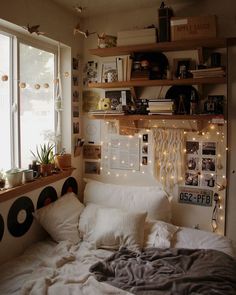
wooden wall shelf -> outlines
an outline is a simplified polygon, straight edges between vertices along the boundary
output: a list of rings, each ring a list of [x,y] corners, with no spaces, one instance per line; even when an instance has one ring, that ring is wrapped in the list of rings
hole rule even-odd
[[[135,80],[118,82],[106,83],[89,83],[88,87],[91,88],[99,88],[104,89],[113,88],[144,87],[164,86],[181,85],[193,85],[214,84],[225,84],[227,79],[225,78],[227,77],[208,77],[204,78],[194,78],[196,79],[191,78],[185,79],[163,80]]]
[[[186,40],[181,41],[165,42],[155,43],[151,44],[137,45],[124,46],[108,48],[102,48],[90,49],[89,52],[90,54],[102,57],[110,56],[114,56],[130,54],[136,52],[152,52],[175,51],[179,51],[194,50],[198,49],[202,47],[209,48],[221,48],[226,47],[228,43],[234,43],[236,38],[225,39],[227,38],[214,38],[212,39]]]
[[[125,120],[130,121],[151,120],[193,120],[200,121],[205,120],[209,121],[216,120],[224,120],[224,116],[220,115],[207,114],[189,115],[162,115],[163,114],[157,115],[119,115],[105,114],[106,113],[99,115],[90,115],[88,116],[92,119],[100,119],[105,120],[103,119],[112,120]]]
[[[31,182],[26,183],[16,187],[0,191],[0,203],[13,198],[16,197],[20,196],[26,193],[30,192],[34,190],[52,183],[58,181],[71,175],[74,169],[75,168],[70,168],[72,169],[65,170],[56,174],[51,175],[46,177],[41,177]]]

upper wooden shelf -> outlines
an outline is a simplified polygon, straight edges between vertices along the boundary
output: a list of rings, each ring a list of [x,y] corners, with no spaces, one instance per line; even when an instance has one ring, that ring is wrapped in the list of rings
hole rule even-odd
[[[212,39],[187,40],[168,42],[163,42],[150,44],[138,45],[122,46],[118,47],[104,48],[89,49],[90,54],[102,57],[111,56],[123,55],[130,54],[136,52],[151,52],[176,51],[193,50],[198,49],[202,47],[209,48],[222,48],[227,47],[228,44],[235,43],[235,38],[214,38]]]
[[[162,86],[183,85],[192,85],[213,84],[222,84],[226,83],[226,77],[208,77],[206,78],[194,78],[196,79],[191,78],[185,79],[163,80],[135,80],[118,82],[106,83],[89,83],[89,88],[100,88],[104,89],[113,88],[137,87],[150,86],[150,87],[155,86]]]

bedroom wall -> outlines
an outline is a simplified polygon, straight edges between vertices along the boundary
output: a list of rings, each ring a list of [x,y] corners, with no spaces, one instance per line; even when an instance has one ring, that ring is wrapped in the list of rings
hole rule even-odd
[[[0,26],[9,28],[12,30],[18,30],[15,25],[24,26],[30,23],[31,25],[40,24],[40,30],[46,32],[45,37],[55,41],[59,41],[64,45],[62,51],[63,59],[62,68],[62,72],[71,72],[71,58],[76,56],[81,53],[82,44],[83,40],[78,36],[73,36],[73,29],[78,21],[78,17],[70,13],[54,3],[53,1],[41,0],[20,0],[18,1],[10,0],[8,1],[0,1],[0,19],[4,20],[0,22]],[[0,214],[3,218],[4,228],[0,220],[0,263],[14,256],[19,254],[29,245],[45,236],[45,234],[39,226],[34,221],[27,231],[15,238],[9,231],[7,224],[8,213],[12,204],[20,197],[4,202],[0,202]],[[73,140],[71,135],[72,131],[71,106],[71,75],[68,79],[64,79],[64,99],[65,111],[63,115],[63,125],[64,139],[63,146],[67,147],[67,152],[73,152]],[[72,165],[76,168],[72,175],[78,184],[79,195],[81,193],[82,188],[81,181],[81,157],[74,157]],[[26,194],[26,195],[33,203],[35,208],[40,194],[44,187]],[[60,197],[62,187],[65,181],[65,179],[49,185],[55,189]],[[20,224],[25,223],[26,219],[25,209],[16,216]],[[28,38],[33,36],[27,35]]]
[[[84,21],[83,25],[84,29],[91,31],[95,30],[99,33],[106,32],[107,34],[116,35],[117,31],[129,29],[141,28],[148,25],[153,24],[157,25],[157,11],[158,7],[148,8],[149,9],[136,10],[121,13],[109,14],[88,18]],[[210,0],[206,1],[180,1],[176,4],[171,4],[176,16],[184,16],[199,15],[216,14],[218,19],[218,36],[227,37],[231,37],[235,35],[236,22],[235,21],[235,10],[231,8],[235,6],[235,2],[231,0],[227,2],[227,6],[220,0],[215,1]],[[158,184],[158,180],[154,176],[153,157],[148,166],[144,167],[142,166],[140,172],[117,171],[113,170],[113,173],[107,174],[107,169],[103,167],[104,163],[102,163],[102,169],[99,175],[85,174],[86,177],[93,178],[103,181],[118,183],[134,184],[138,185],[145,184]],[[210,224],[213,207],[209,208],[204,207],[178,204],[175,197],[174,202],[174,222],[182,225],[192,227],[199,224],[200,229],[211,230]],[[95,143],[103,142],[106,137],[106,122],[94,121],[91,123],[87,119],[85,112],[83,121],[85,138],[89,129],[94,135]],[[91,36],[84,41],[84,48],[83,52],[84,62],[91,60],[97,60],[96,58],[88,55],[88,48],[97,48],[97,44],[96,36]],[[226,89],[219,86],[217,89],[208,89],[214,93],[226,93]],[[144,91],[146,95],[155,95],[157,90],[154,87]],[[220,233],[224,232],[225,221],[223,214],[221,217]],[[227,220],[227,224],[233,224],[232,214],[228,210]],[[233,195],[229,195],[228,200],[232,207],[236,202]],[[226,167],[224,164],[224,172],[221,170],[220,182],[224,182]],[[231,239],[236,240],[236,235],[231,232],[226,232]],[[104,92],[96,90],[92,90],[102,96]],[[149,147],[152,146],[152,140],[150,137]],[[147,132],[144,128],[139,134]],[[222,161],[224,162],[226,154],[224,154]],[[213,135],[214,141],[219,140]],[[150,156],[153,156],[151,148],[150,150]],[[225,191],[221,193],[224,199]],[[168,1],[165,2],[168,6]],[[226,130],[221,131],[226,133]],[[188,136],[191,138],[191,134]]]

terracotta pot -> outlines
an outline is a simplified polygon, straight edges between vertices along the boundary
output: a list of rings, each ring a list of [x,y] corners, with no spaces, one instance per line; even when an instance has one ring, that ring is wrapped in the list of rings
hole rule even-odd
[[[44,176],[42,177],[48,176],[52,174],[53,166],[55,165],[51,164],[40,164],[40,172],[41,176]]]
[[[54,159],[55,161],[56,167],[60,169],[61,170],[65,170],[71,168],[71,154],[64,154],[60,155],[56,155]]]

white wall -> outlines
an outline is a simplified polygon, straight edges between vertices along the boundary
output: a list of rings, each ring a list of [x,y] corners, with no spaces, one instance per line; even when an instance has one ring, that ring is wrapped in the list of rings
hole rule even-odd
[[[95,17],[87,18],[83,24],[84,29],[88,29],[90,31],[96,31],[100,33],[104,32],[108,34],[112,34],[116,35],[117,31],[128,29],[141,28],[145,26],[153,24],[158,25],[157,12],[158,7],[156,7],[119,13],[107,14]],[[236,30],[235,12],[236,4],[234,0],[230,0],[226,2],[209,0],[207,1],[189,1],[176,4],[172,4],[175,16],[188,16],[201,15],[216,14],[218,21],[218,36],[225,37],[230,37],[234,36]],[[187,226],[192,226],[198,223],[202,229],[211,230],[210,224],[212,209],[214,208],[199,208],[196,206],[191,207],[187,206],[178,206],[178,213],[176,210],[176,221]],[[152,166],[145,175],[139,176],[137,174],[128,174],[128,179],[125,180],[126,183],[135,183],[140,184],[139,178],[142,179],[142,183],[150,183],[150,181],[154,182]],[[97,47],[96,35],[93,35],[84,41],[84,60],[92,59],[92,57],[88,55],[88,49]],[[100,177],[96,177],[102,180],[114,182],[119,182],[123,183],[124,179],[113,177],[113,178],[106,176],[102,172]],[[227,223],[233,225],[232,212],[228,208]],[[228,197],[228,204],[233,207],[236,203],[231,193]],[[232,231],[226,231],[229,237],[236,240],[236,234]],[[224,219],[221,225],[221,232],[224,232]],[[151,93],[155,92],[154,88],[147,93]],[[101,91],[95,90],[103,95]],[[165,2],[168,6],[168,1]],[[213,91],[210,86],[210,91]]]

